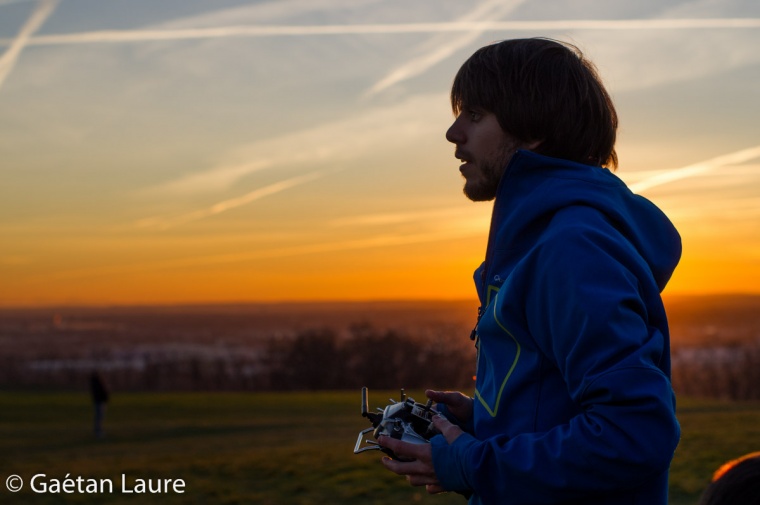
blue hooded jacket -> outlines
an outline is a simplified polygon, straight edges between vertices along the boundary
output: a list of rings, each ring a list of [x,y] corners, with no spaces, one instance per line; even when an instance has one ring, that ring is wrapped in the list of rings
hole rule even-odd
[[[473,419],[461,425],[466,431],[450,446],[442,436],[432,438],[433,462],[442,487],[468,495],[472,504],[566,504],[663,505],[667,503],[669,466],[680,436],[670,378],[670,344],[666,316],[660,295],[681,256],[680,236],[665,215],[647,199],[634,194],[609,170],[547,157],[527,151],[516,152],[501,179],[494,206],[485,263],[476,271],[475,278],[483,311],[477,327],[478,357]]]

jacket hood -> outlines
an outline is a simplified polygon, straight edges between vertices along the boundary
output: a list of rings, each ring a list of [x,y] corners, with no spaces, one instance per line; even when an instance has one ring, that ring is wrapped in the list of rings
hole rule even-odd
[[[605,168],[581,164],[541,155],[525,150],[518,150],[513,156],[501,179],[495,200],[486,263],[493,243],[506,244],[531,243],[530,235],[539,235],[556,213],[567,207],[578,206],[590,207],[602,213],[611,225],[628,240],[648,265],[660,290],[667,284],[681,256],[681,239],[674,226],[661,210],[644,197],[635,194],[617,177]]]

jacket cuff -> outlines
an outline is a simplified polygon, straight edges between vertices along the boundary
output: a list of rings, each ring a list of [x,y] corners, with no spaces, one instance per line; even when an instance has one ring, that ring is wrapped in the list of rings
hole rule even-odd
[[[466,468],[467,454],[470,448],[479,442],[473,436],[467,433],[463,433],[452,444],[448,444],[443,435],[437,435],[430,440],[432,451],[432,459],[437,478],[444,489],[461,493],[469,493],[473,491],[467,475]]]

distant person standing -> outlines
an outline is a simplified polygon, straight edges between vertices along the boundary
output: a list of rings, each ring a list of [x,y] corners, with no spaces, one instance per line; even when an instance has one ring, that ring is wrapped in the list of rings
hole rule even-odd
[[[96,437],[100,438],[104,435],[102,427],[106,405],[109,400],[109,393],[99,373],[97,372],[93,372],[90,377],[90,388],[94,409],[94,433]]]
[[[413,444],[382,435],[377,441],[401,458],[382,460],[385,467],[432,493],[455,491],[469,497],[471,505],[506,504],[667,505],[668,471],[680,434],[670,376],[670,339],[661,294],[681,256],[680,236],[665,215],[648,200],[631,192],[611,171],[618,165],[614,147],[618,115],[593,66],[575,46],[546,39],[518,39],[496,43],[477,50],[461,67],[451,89],[451,104],[456,117],[446,135],[461,163],[465,196],[474,201],[494,200],[489,237],[482,265],[476,270],[475,279],[481,304],[473,338],[477,351],[475,391],[471,397],[457,392],[427,391],[441,413],[432,420],[440,432],[426,444]]]

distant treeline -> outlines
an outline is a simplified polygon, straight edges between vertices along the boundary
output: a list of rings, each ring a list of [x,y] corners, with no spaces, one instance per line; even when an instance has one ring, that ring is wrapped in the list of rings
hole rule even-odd
[[[24,361],[10,356],[0,357],[0,384],[19,386],[59,387],[68,389],[85,387],[92,372],[98,372],[112,390],[178,390],[199,391],[232,390],[264,391],[273,390],[322,390],[357,389],[365,386],[376,389],[439,387],[470,389],[475,366],[475,348],[468,339],[456,338],[451,333],[460,333],[457,328],[439,328],[440,332],[412,335],[395,329],[379,329],[367,324],[357,324],[342,332],[328,327],[302,330],[291,336],[278,336],[263,340],[256,348],[171,345],[126,354],[123,349],[113,353],[104,352],[84,358],[50,357]]]
[[[332,329],[309,330],[299,334],[291,341],[273,341],[269,348],[270,370],[269,377],[271,390],[324,389],[355,389],[365,386],[375,389],[418,388],[433,387],[464,388],[471,387],[475,364],[475,349],[471,342],[461,345],[454,345],[452,339],[416,338],[395,330],[379,331],[368,325],[352,326],[349,338],[340,339]]]
[[[679,348],[673,352],[673,382],[675,390],[679,393],[689,396],[738,400],[760,400],[760,340],[711,347],[693,347]]]
[[[18,353],[0,353],[0,386],[15,388],[24,387],[86,389],[91,372],[98,371],[113,391],[223,391],[324,390],[357,389],[366,386],[372,389],[423,388],[455,388],[470,392],[475,368],[475,349],[459,325],[421,326],[416,333],[362,323],[338,329],[327,326],[302,329],[290,334],[275,334],[268,338],[258,339],[255,345],[238,342],[229,343],[173,342],[150,345],[100,347],[93,351],[90,346],[74,346],[73,349],[89,349],[77,355],[66,353],[59,348],[38,348],[25,356]],[[677,346],[673,352],[673,384],[677,393],[689,396],[744,400],[760,400],[760,339],[744,339],[730,343],[715,336],[715,346]]]

